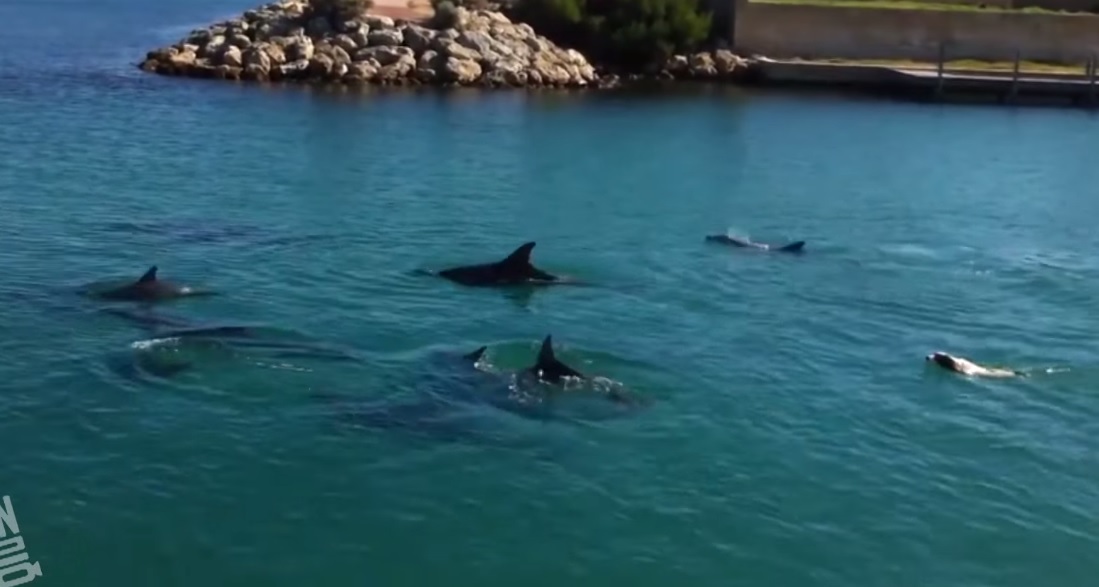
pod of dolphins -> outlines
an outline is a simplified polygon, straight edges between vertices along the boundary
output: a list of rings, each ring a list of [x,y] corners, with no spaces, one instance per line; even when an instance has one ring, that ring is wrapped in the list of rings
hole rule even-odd
[[[506,257],[498,261],[452,267],[427,273],[463,286],[476,287],[531,287],[581,283],[576,280],[553,274],[534,266],[530,258],[536,242],[525,242]],[[214,292],[159,279],[157,266],[153,266],[135,281],[89,292],[91,297],[108,301],[154,303],[187,297],[218,295]],[[171,326],[175,329],[161,334],[160,338],[200,338],[212,344],[225,344],[229,338],[244,346],[263,346],[277,349],[287,357],[294,352],[306,352],[291,344],[257,342],[243,339],[256,338],[251,328],[239,326],[196,327],[163,319],[116,312],[128,318]],[[445,411],[435,402],[405,404],[343,414],[379,428],[415,427]],[[586,381],[592,379],[556,358],[551,335],[546,335],[533,364],[514,374],[520,379],[561,387],[568,380]],[[747,238],[719,234],[705,236],[705,242],[750,250],[800,255],[804,253],[806,242],[801,240],[782,245],[754,242]],[[989,369],[937,351],[926,359],[949,370],[968,375],[1007,376],[1024,374],[1016,371]],[[497,407],[529,417],[535,417],[527,406],[521,406],[512,401],[494,403],[491,398],[480,398]],[[463,366],[477,366],[488,348],[483,346],[461,357]],[[633,407],[640,403],[613,389],[605,394],[612,403]],[[189,364],[160,365],[158,375],[170,376],[188,368]],[[340,397],[330,394],[316,394],[316,398],[331,401],[340,401]],[[319,349],[311,348],[306,351],[316,357]]]
[[[109,313],[135,321],[147,327],[168,327],[157,334],[157,340],[186,340],[195,348],[212,348],[223,349],[256,348],[275,349],[280,357],[296,352],[313,357],[328,351],[293,343],[264,341],[260,328],[230,325],[197,326],[181,320],[111,309]],[[536,268],[530,260],[536,242],[526,242],[499,261],[446,268],[430,274],[463,286],[476,287],[542,286],[580,282]],[[137,280],[87,289],[85,293],[92,298],[105,301],[153,304],[183,298],[219,295],[216,291],[197,288],[160,278],[157,266],[152,266]],[[346,419],[376,427],[391,428],[427,427],[445,413],[445,407],[438,402],[422,401],[362,410],[343,411]],[[535,383],[561,388],[569,381],[589,381],[593,379],[557,358],[553,345],[552,335],[545,335],[534,363],[514,373],[518,382]],[[544,412],[511,398],[486,397],[477,399],[499,408],[531,418],[546,418]],[[171,377],[192,367],[191,363],[173,356],[171,363],[148,361],[142,367],[158,376]],[[604,393],[604,398],[621,407],[635,407],[646,403],[612,388]],[[488,348],[483,346],[460,357],[462,367],[477,366]],[[768,246],[743,240],[731,241],[737,246],[768,250]],[[321,393],[313,397],[333,403],[347,400],[335,394]],[[799,253],[804,243],[797,243],[772,250]]]

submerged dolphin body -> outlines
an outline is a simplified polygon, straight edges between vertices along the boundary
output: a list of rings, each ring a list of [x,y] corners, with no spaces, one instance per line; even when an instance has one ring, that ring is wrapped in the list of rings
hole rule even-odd
[[[134,282],[97,291],[93,288],[88,291],[91,296],[102,300],[119,301],[159,302],[183,297],[204,296],[215,295],[212,291],[197,290],[193,288],[158,279],[158,266],[152,266],[138,279]]]
[[[147,337],[131,345],[130,359],[126,362],[156,376],[168,378],[193,368],[196,364],[229,357],[247,356],[257,360],[264,357],[281,359],[300,358],[313,360],[356,361],[357,357],[343,350],[320,343],[293,331],[263,326],[243,325],[197,325],[180,318],[148,313],[140,313],[112,308],[101,311],[135,322],[145,330]],[[133,369],[120,363],[118,369],[132,375]]]
[[[462,266],[440,270],[437,275],[454,282],[469,286],[535,285],[559,283],[561,278],[536,268],[529,259],[536,243],[532,241],[523,244],[503,260],[490,263]]]
[[[311,397],[326,404],[332,413],[333,420],[342,426],[359,431],[371,430],[397,434],[414,441],[452,444],[465,443],[504,449],[531,451],[530,456],[541,459],[554,457],[552,452],[547,453],[543,442],[517,437],[500,428],[500,422],[492,420],[491,414],[470,409],[459,410],[443,402],[409,401],[392,404],[366,403],[340,394],[313,393]]]
[[[357,428],[393,430],[447,442],[470,440],[480,441],[493,440],[492,436],[475,424],[472,409],[482,399],[472,387],[477,381],[470,378],[487,349],[483,346],[473,351],[457,356],[447,354],[444,360],[430,362],[439,368],[427,382],[429,386],[418,390],[419,398],[395,403],[363,400],[352,395],[324,392],[314,393],[309,396],[334,408],[334,417],[338,422]]]
[[[709,235],[704,239],[708,242],[714,242],[744,248],[752,248],[767,251],[794,253],[802,253],[806,243],[804,240],[796,241],[780,247],[776,247],[768,244],[753,242],[747,239],[725,235]]]

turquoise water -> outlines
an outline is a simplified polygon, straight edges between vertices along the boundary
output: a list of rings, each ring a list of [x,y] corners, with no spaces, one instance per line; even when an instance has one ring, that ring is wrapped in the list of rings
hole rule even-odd
[[[141,74],[129,65],[147,50],[250,5],[209,0],[156,7],[133,0],[18,0],[0,6],[9,37],[0,58],[0,325],[1,494],[10,495],[28,551],[45,573],[34,585],[547,585],[576,584],[832,586],[1081,586],[1097,576],[1099,361],[1093,343],[1099,282],[1095,153],[1099,120],[1081,111],[937,106],[703,89],[640,95],[394,92],[357,95],[167,79]],[[525,365],[549,332],[570,364],[613,379],[652,402],[637,413],[600,421],[539,421],[481,407],[464,437],[351,427],[314,396],[328,393],[388,404],[450,389],[438,357],[489,345],[490,362],[501,370]],[[152,263],[164,278],[220,289],[225,295],[170,304],[156,315],[206,322],[257,325],[341,350],[351,361],[198,353],[199,367],[169,380],[131,374],[123,366],[148,331],[73,293],[86,282],[139,276]],[[594,284],[519,293],[462,288],[415,270],[500,258],[526,240],[536,240],[535,264]],[[1028,379],[971,381],[926,368],[923,355],[940,348],[980,361],[1034,371]],[[756,254],[704,244],[703,235],[729,229],[764,241],[809,240],[804,257]]]

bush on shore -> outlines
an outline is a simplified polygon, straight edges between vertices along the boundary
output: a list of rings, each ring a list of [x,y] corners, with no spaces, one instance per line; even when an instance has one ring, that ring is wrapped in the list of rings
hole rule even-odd
[[[458,22],[458,8],[452,0],[432,0],[434,15],[430,24],[433,28],[440,29],[452,28],[457,26]]]
[[[360,17],[364,12],[373,7],[373,0],[309,0],[308,11],[311,17],[323,16],[334,22],[342,22]]]
[[[692,52],[707,39],[711,26],[711,13],[701,8],[697,0],[516,0],[506,11],[511,18],[528,24],[541,34],[558,44],[575,48],[596,61],[631,69],[662,62],[674,54]]]

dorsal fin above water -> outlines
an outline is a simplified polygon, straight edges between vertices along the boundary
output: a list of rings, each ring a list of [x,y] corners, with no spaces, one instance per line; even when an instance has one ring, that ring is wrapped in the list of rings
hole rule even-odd
[[[543,342],[537,359],[536,366],[540,368],[545,368],[556,363],[557,361],[552,345],[552,335],[547,335]]]
[[[549,381],[556,381],[562,377],[570,376],[582,379],[586,376],[558,360],[553,349],[552,336],[548,334],[543,342],[535,364],[531,370],[539,375],[539,377]]]
[[[465,355],[464,354],[464,358],[471,361],[475,363],[480,360],[487,349],[487,346],[482,346],[474,351]]]
[[[532,251],[536,244],[533,240],[520,246],[507,257],[500,262],[501,265],[511,267],[524,267],[530,265],[530,258]]]
[[[157,275],[158,267],[154,265],[147,270],[138,280],[137,283],[151,283],[157,281]]]

